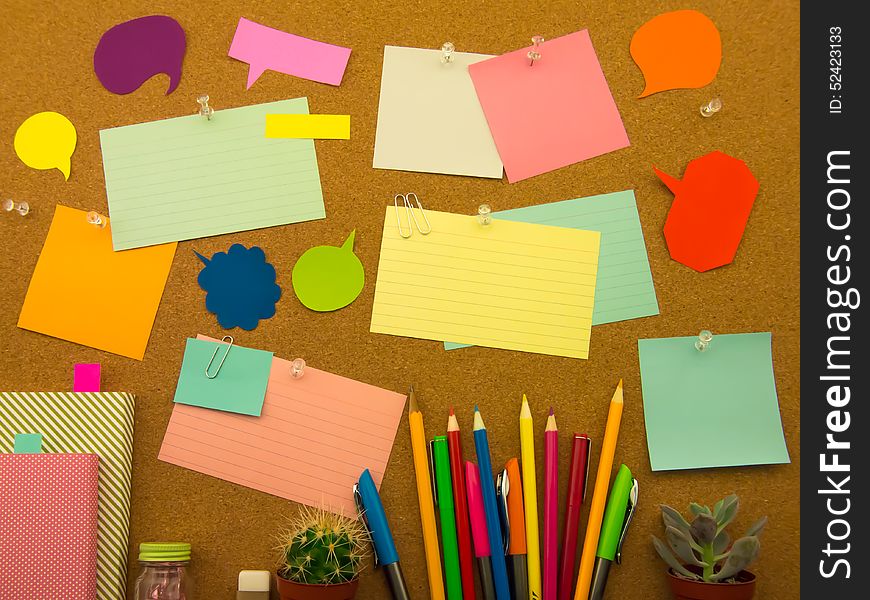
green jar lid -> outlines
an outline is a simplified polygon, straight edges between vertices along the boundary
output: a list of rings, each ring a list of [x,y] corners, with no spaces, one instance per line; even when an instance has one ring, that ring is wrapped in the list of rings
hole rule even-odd
[[[176,542],[148,542],[140,544],[139,560],[145,562],[165,562],[190,561],[191,547],[190,543]]]

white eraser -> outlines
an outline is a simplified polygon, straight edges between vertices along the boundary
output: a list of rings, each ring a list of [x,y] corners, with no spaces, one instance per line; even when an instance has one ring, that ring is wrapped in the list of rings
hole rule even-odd
[[[255,592],[270,592],[270,587],[271,575],[270,571],[258,570],[244,570],[239,573],[238,584],[238,591]]]

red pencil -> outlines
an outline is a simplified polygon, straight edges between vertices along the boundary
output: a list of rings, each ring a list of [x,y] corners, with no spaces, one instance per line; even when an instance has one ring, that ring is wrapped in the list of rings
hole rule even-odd
[[[451,406],[447,429],[447,437],[452,479],[458,542],[459,557],[463,594],[463,600],[475,600],[474,570],[474,561],[472,550],[469,515],[467,501],[464,461],[463,462],[459,425]]]

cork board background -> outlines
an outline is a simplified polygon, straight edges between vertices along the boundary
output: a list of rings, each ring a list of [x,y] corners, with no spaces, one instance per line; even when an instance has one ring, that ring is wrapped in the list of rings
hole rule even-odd
[[[760,575],[757,598],[776,600],[799,596],[799,464],[799,3],[740,0],[691,3],[714,20],[721,32],[725,54],[717,80],[705,89],[667,92],[637,101],[644,79],[627,52],[633,30],[659,12],[688,7],[680,3],[631,1],[446,3],[428,1],[344,3],[333,0],[179,2],[128,0],[49,2],[4,0],[0,31],[5,46],[0,63],[0,194],[31,203],[31,215],[0,214],[0,236],[5,255],[0,264],[0,388],[8,390],[70,389],[74,362],[102,362],[104,388],[137,394],[130,583],[138,573],[133,550],[143,540],[174,539],[192,542],[199,598],[231,598],[238,570],[274,567],[274,533],[297,507],[283,500],[160,462],[155,459],[168,418],[186,336],[222,334],[195,280],[201,265],[192,250],[208,255],[236,242],[264,247],[285,292],[276,316],[249,333],[234,331],[239,344],[273,351],[283,358],[303,357],[313,366],[398,391],[416,385],[430,435],[444,430],[448,405],[456,406],[464,429],[470,430],[472,405],[479,404],[488,424],[496,464],[519,453],[517,419],[522,392],[529,394],[539,430],[548,406],[554,405],[564,441],[573,429],[601,439],[608,400],[619,377],[625,378],[626,404],[616,461],[628,463],[640,481],[641,507],[626,543],[624,564],[611,572],[608,597],[668,598],[663,565],[654,554],[648,535],[661,532],[656,504],[664,502],[683,508],[692,500],[709,503],[733,491],[742,496],[739,530],[764,513],[772,518],[755,571]],[[197,94],[208,93],[216,110],[307,95],[313,112],[353,114],[352,140],[316,142],[328,219],[180,243],[144,362],[126,359],[15,328],[17,317],[56,202],[87,210],[107,211],[98,135],[102,128],[195,113]],[[595,327],[588,361],[479,348],[445,352],[438,343],[368,333],[384,207],[397,191],[415,191],[427,208],[473,214],[484,199],[498,210],[635,188],[662,315]],[[459,50],[498,54],[526,45],[533,34],[555,37],[587,27],[630,137],[631,147],[513,185],[500,181],[371,169],[383,47],[387,44],[434,48],[451,39]],[[719,333],[772,331],[776,380],[791,465],[651,474],[646,446],[636,344],[637,338],[692,335],[705,327]],[[690,160],[716,148],[746,161],[762,185],[734,264],[701,275],[669,259],[661,229],[673,196],[653,174],[651,164],[679,177]],[[92,54],[101,34],[114,24],[146,14],[171,14],[185,27],[188,43],[180,87],[166,97],[167,77],[157,76],[127,97],[106,92],[92,72]],[[226,57],[240,15],[287,31],[354,48],[343,83],[338,89],[268,71],[246,92],[247,65]],[[366,268],[367,285],[357,302],[335,314],[311,314],[291,294],[290,271],[297,257],[311,245],[340,244],[355,226],[356,250]],[[382,491],[412,596],[425,599],[427,588],[406,416],[400,427]],[[57,171],[31,171],[16,158],[11,144],[15,130],[27,116],[42,110],[62,111],[78,128],[78,142],[68,183]],[[382,574],[367,571],[358,598],[388,598]],[[725,108],[712,119],[701,119],[697,107],[718,94]],[[566,481],[568,444],[563,442],[562,482]]]

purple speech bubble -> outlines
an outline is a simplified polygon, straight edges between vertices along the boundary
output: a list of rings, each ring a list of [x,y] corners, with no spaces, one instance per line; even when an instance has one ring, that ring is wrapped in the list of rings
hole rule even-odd
[[[94,52],[94,70],[99,80],[107,90],[117,94],[127,94],[133,92],[154,75],[165,73],[171,79],[166,95],[174,91],[180,82],[182,63],[186,47],[185,33],[180,24],[170,16],[154,15],[135,19],[116,25],[103,34]]]

